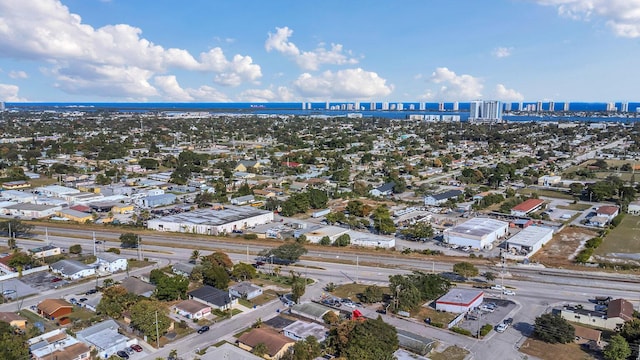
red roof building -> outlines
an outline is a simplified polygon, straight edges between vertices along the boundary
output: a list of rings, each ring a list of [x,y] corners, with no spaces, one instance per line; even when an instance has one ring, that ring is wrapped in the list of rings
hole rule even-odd
[[[525,216],[530,213],[539,209],[544,205],[544,200],[538,199],[529,199],[517,205],[511,209],[511,215],[516,216]]]
[[[604,206],[600,206],[597,210],[596,212],[597,216],[604,216],[608,218],[610,220],[617,216],[619,213],[619,207],[617,206],[606,205]]]

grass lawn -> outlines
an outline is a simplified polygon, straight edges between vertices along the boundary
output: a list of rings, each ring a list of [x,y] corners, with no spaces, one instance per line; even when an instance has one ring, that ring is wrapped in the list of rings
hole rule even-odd
[[[43,318],[31,311],[24,309],[18,312],[19,315],[27,319],[28,323],[31,326],[38,322],[43,323],[45,328],[45,333],[59,327],[52,321]]]
[[[523,195],[529,196],[535,192],[539,196],[562,199],[573,200],[575,199],[571,194],[564,192],[550,190],[546,190],[534,189],[524,188],[526,189],[519,189],[518,192]]]
[[[271,301],[278,298],[279,296],[280,295],[273,290],[270,289],[268,290],[263,291],[263,294],[251,300],[251,303],[257,305],[262,305]],[[251,307],[253,306],[252,304]]]
[[[606,256],[611,253],[627,253],[631,254],[636,253],[640,253],[640,217],[630,215],[626,215],[620,225],[611,230],[602,243],[595,251],[595,255]]]
[[[595,359],[597,358],[581,349],[579,345],[575,343],[561,344],[550,344],[539,340],[529,338],[524,343],[519,350],[523,353],[534,356],[543,360],[554,360],[559,359],[559,354],[562,354],[561,358],[564,360],[586,360]]]
[[[345,284],[337,286],[335,290],[331,292],[334,296],[341,298],[350,298],[351,300],[358,301],[358,296],[356,295],[363,293],[369,285],[361,284]],[[388,287],[380,287],[384,294],[390,294]]]
[[[155,262],[146,261],[142,261],[130,259],[128,261],[128,265],[130,269],[136,268],[140,268],[152,265]]]
[[[238,299],[239,304],[248,308],[252,308],[254,304],[247,300],[243,298],[239,298],[241,299]]]
[[[468,351],[460,347],[456,346],[448,346],[444,351],[439,353],[433,352],[429,354],[429,358],[433,360],[464,360],[469,353]]]
[[[588,209],[592,206],[589,204],[576,203],[574,204],[562,205],[558,205],[557,208],[560,209],[570,210],[579,211],[583,211]]]
[[[422,321],[427,318],[431,318],[431,323],[438,323],[442,324],[446,327],[447,324],[452,321],[455,317],[459,315],[459,314],[450,313],[446,312],[439,312],[432,308],[428,306],[422,306],[416,312],[412,312],[412,317],[418,319]]]

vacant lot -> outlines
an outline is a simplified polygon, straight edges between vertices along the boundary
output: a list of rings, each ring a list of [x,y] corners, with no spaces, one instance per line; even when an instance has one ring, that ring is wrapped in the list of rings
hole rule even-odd
[[[358,301],[358,295],[363,293],[369,285],[363,284],[343,284],[345,285],[340,285],[335,288],[335,290],[331,292],[334,296],[341,298],[350,298],[351,300]],[[389,295],[389,291],[388,287],[380,287],[383,293]]]
[[[595,250],[595,255],[602,258],[612,258],[634,260],[640,260],[640,217],[636,216],[626,215],[620,225],[610,231],[599,248]]]
[[[530,196],[535,193],[539,196],[560,199],[573,200],[576,198],[567,192],[556,191],[552,190],[532,189],[521,189],[517,192],[523,195]]]
[[[531,259],[548,266],[557,267],[564,267],[573,266],[572,256],[581,243],[596,236],[597,232],[587,229],[575,227],[567,227],[553,237],[553,239],[548,243],[537,253]]]
[[[534,356],[543,360],[554,360],[558,359],[569,360],[586,360],[597,359],[597,358],[581,349],[579,345],[574,343],[564,344],[551,344],[534,339],[529,338],[524,343],[519,350],[523,353]],[[560,358],[558,354],[562,354]]]
[[[429,354],[429,358],[433,360],[464,360],[469,353],[466,349],[461,348],[457,346],[448,346],[444,351],[440,352],[433,352]]]

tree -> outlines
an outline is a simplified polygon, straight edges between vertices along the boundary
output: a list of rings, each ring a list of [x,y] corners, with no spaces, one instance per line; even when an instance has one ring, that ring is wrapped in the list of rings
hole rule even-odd
[[[199,250],[195,249],[197,250],[193,250],[189,259],[190,259],[190,262],[195,264],[199,260],[201,255]]]
[[[294,302],[298,303],[299,299],[303,296],[306,290],[306,279],[301,277],[297,272],[291,271],[291,291],[292,295],[291,297]]]
[[[541,340],[550,343],[568,343],[574,340],[575,334],[575,328],[564,319],[558,315],[550,313],[545,313],[535,319],[534,335]]]
[[[495,273],[489,271],[482,274],[482,276],[488,281],[492,281],[496,279],[496,277]]]
[[[22,235],[26,235],[30,234],[34,227],[33,225],[28,224],[24,223],[17,219],[12,219],[0,222],[0,232],[6,232],[10,237],[15,236],[20,234]],[[9,229],[10,229],[12,234],[9,234]]]
[[[263,357],[266,354],[268,354],[268,349],[265,343],[261,342],[254,346],[251,352],[255,355],[259,357]]]
[[[168,311],[164,304],[158,301],[152,300],[142,300],[133,305],[130,310],[131,316],[131,326],[140,331],[152,341],[157,341],[156,330],[157,328],[160,335],[164,335],[172,322],[167,315]],[[156,314],[157,316],[157,323],[156,320]]]
[[[394,359],[393,353],[398,349],[399,345],[396,328],[386,323],[379,317],[376,319],[368,319],[356,322],[352,321],[344,322],[330,331],[329,340],[330,344],[335,348],[339,356],[347,359],[370,360],[389,360]]]
[[[614,334],[610,339],[608,344],[604,347],[603,353],[605,360],[625,360],[630,356],[632,352],[628,342],[625,339],[625,338],[618,334]]]
[[[255,268],[250,264],[240,262],[240,263],[233,265],[232,276],[237,279],[241,279],[245,281],[252,279],[256,276],[257,272]]]
[[[69,253],[74,254],[79,254],[82,252],[82,248],[80,244],[75,244],[69,247]]]
[[[6,322],[0,322],[0,358],[7,360],[16,360],[29,359],[29,348],[26,339],[27,335],[16,333],[15,329]]]
[[[390,234],[395,232],[396,228],[394,224],[388,209],[385,205],[381,205],[375,209],[372,215],[372,219],[374,223],[374,228],[379,232],[383,234]]]
[[[200,207],[205,207],[211,204],[215,201],[215,193],[208,191],[204,191],[199,193],[198,193],[194,199],[194,203],[196,204]]]
[[[121,242],[121,247],[124,248],[137,248],[138,246],[139,241],[139,237],[137,234],[131,233],[125,233],[120,235],[119,239]]]
[[[320,241],[319,244],[324,246],[328,246],[331,245],[331,238],[330,240],[329,236],[323,236]]]
[[[383,300],[383,293],[382,289],[378,286],[376,285],[372,285],[365,288],[365,289],[361,296],[361,300],[366,303],[372,303],[379,302]]]
[[[309,206],[313,209],[321,209],[327,207],[328,197],[327,195],[324,191],[316,189],[310,189],[308,192],[309,202]]]
[[[328,325],[332,326],[336,325],[340,322],[340,318],[338,314],[337,314],[333,311],[327,311],[323,316],[323,321]]]
[[[276,248],[270,250],[266,253],[266,257],[272,255],[277,258],[289,261],[296,262],[300,257],[309,251],[302,245],[294,242],[295,243],[287,243],[280,246]]]
[[[228,273],[225,268],[220,266],[216,266],[209,264],[203,265],[202,271],[203,283],[217,288],[222,290],[227,289],[230,279]]]
[[[97,307],[97,312],[117,319],[121,317],[123,312],[129,309],[137,300],[137,296],[128,292],[125,288],[119,285],[115,285],[107,288],[103,290],[103,295]]]
[[[400,232],[409,239],[414,240],[426,240],[433,236],[433,230],[430,224],[423,222],[418,222],[406,228]]]
[[[333,244],[335,246],[344,247],[349,245],[350,243],[350,236],[347,234],[343,234],[339,236]]]
[[[318,358],[321,354],[322,349],[316,337],[310,335],[303,340],[296,342],[293,347],[293,360],[312,360]]]
[[[164,274],[164,276],[160,277],[157,284],[154,294],[157,299],[163,301],[170,301],[182,299],[186,299],[187,297],[186,293],[189,285],[189,281],[186,277],[178,275],[172,276]]]
[[[35,261],[32,256],[26,253],[22,252],[15,252],[11,258],[8,263],[9,266],[13,268],[22,268],[22,269],[29,265],[34,265]]]
[[[472,264],[468,262],[462,262],[460,263],[454,264],[453,268],[453,272],[457,274],[466,278],[472,277],[473,276],[477,276],[479,272],[477,268]]]
[[[202,257],[202,262],[208,262],[215,266],[219,266],[223,268],[228,271],[232,271],[233,263],[229,257],[226,253],[217,251],[209,255]]]

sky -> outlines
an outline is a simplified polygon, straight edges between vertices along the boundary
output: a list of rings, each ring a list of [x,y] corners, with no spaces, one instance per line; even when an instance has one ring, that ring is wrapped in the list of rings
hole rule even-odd
[[[13,102],[248,102],[405,101],[444,102],[489,99],[514,102],[527,101],[574,101],[597,102],[640,101],[640,0],[321,0],[233,0],[0,0],[0,101]]]

